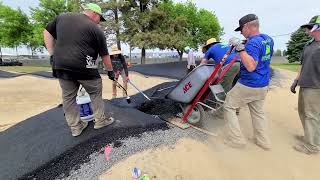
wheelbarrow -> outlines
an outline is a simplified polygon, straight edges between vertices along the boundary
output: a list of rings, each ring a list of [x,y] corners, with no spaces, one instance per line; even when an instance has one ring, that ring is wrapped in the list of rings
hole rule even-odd
[[[220,62],[219,64],[215,65],[208,64],[204,64],[199,66],[194,69],[175,86],[165,97],[179,103],[182,110],[181,118],[182,122],[187,122],[191,124],[197,124],[206,117],[207,109],[215,111],[222,107],[225,100],[226,94],[223,88],[219,83],[224,75],[230,68],[237,59],[237,55],[232,59],[229,64],[223,67],[224,62],[230,54],[234,47],[231,47]],[[211,93],[213,98],[208,98]]]

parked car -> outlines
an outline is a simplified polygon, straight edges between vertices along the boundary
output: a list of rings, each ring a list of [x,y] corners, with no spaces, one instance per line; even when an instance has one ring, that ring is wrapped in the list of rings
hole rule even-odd
[[[23,63],[17,60],[18,59],[6,58],[0,58],[0,66],[23,66]]]

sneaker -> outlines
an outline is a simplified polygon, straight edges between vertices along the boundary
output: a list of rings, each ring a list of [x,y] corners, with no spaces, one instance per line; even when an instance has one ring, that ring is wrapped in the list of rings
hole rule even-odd
[[[108,117],[110,118],[107,118],[101,121],[97,122],[95,122],[94,127],[94,129],[99,129],[103,127],[107,126],[113,123],[114,122],[114,118],[112,117]]]
[[[71,132],[73,137],[75,137],[79,136],[88,125],[88,122],[86,122],[80,121],[79,127],[75,128],[71,128]]]
[[[304,145],[300,144],[298,145],[296,145],[293,147],[294,149],[295,150],[302,153],[309,155],[313,154],[317,154],[320,152],[314,152],[307,149]]]
[[[239,148],[240,149],[245,148],[246,144],[239,143],[235,143],[230,140],[224,140],[224,144],[230,147],[235,148]]]
[[[264,150],[267,151],[271,150],[271,147],[268,145],[263,145],[257,142],[255,142],[255,144]]]

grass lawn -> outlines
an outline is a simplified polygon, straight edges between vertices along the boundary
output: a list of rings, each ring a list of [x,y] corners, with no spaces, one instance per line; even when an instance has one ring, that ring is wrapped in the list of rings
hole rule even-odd
[[[51,67],[43,67],[27,66],[0,66],[0,70],[5,71],[9,71],[21,73],[31,73],[39,71],[51,71]]]
[[[279,64],[275,63],[270,65],[272,66],[271,67],[275,68],[279,68],[289,70],[295,72],[297,72],[299,69],[301,65],[300,64],[292,63],[293,64],[287,63],[283,63]]]

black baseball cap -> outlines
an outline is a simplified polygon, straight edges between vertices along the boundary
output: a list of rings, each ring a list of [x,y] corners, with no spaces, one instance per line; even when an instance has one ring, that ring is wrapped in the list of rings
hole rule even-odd
[[[311,28],[316,24],[320,24],[320,15],[318,15],[313,17],[312,17],[310,21],[309,22],[309,23],[302,25],[301,28]]]
[[[249,22],[256,20],[258,20],[258,17],[254,14],[248,14],[244,16],[239,20],[239,27],[234,30],[235,31],[241,31],[244,25]]]

